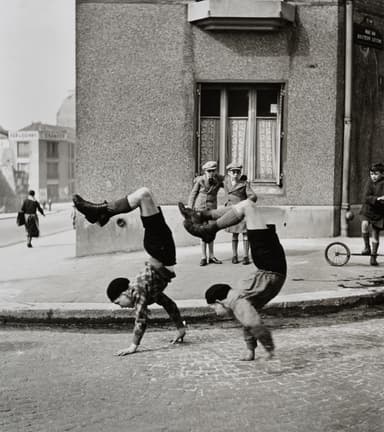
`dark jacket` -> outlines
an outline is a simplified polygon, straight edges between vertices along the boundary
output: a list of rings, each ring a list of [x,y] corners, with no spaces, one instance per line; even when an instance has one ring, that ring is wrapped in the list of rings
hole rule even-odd
[[[21,211],[27,214],[36,214],[37,210],[43,215],[44,215],[44,212],[40,205],[38,201],[37,201],[29,198],[25,199],[22,205]]]
[[[256,202],[257,198],[256,194],[252,189],[249,182],[245,180],[241,180],[233,186],[231,180],[227,175],[224,181],[224,188],[226,199],[225,205],[232,205],[237,203],[248,198],[255,202]]]
[[[199,176],[195,178],[193,187],[189,197],[188,203],[188,207],[198,210],[211,210],[217,208],[217,194],[220,188],[223,187],[223,182],[224,178],[221,174],[216,174],[211,179],[207,179],[206,175]]]
[[[374,183],[370,178],[367,182],[364,189],[363,204],[360,213],[364,216],[369,220],[373,221],[377,221],[384,218],[384,201],[382,202],[378,201],[377,198],[384,195],[384,178],[383,178]]]

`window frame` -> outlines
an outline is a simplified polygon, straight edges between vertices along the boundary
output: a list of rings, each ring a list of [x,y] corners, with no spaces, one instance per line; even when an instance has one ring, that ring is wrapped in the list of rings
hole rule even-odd
[[[59,178],[59,162],[53,161],[47,161],[47,175],[46,173],[47,180],[58,180]],[[54,166],[55,164],[56,168],[55,171],[57,171],[57,175],[53,176],[50,175],[49,165],[50,166]]]
[[[196,150],[196,174],[199,173],[201,165],[201,121],[204,116],[201,116],[201,98],[203,86],[213,89],[218,89],[221,91],[220,114],[220,128],[219,149],[215,152],[218,156],[219,173],[226,174],[225,166],[230,155],[230,144],[228,138],[228,91],[236,89],[248,89],[249,93],[248,121],[247,134],[247,141],[254,144],[247,146],[247,152],[245,158],[245,171],[247,172],[248,178],[253,184],[260,186],[275,186],[282,187],[283,169],[282,162],[282,158],[284,142],[284,118],[286,86],[286,81],[267,81],[259,82],[255,81],[247,82],[215,81],[199,81],[196,85],[197,100],[196,107],[196,142],[195,146]],[[264,179],[256,177],[256,158],[257,120],[264,118],[272,118],[276,119],[276,173],[274,179]],[[257,90],[277,88],[277,112],[275,117],[257,116]]]
[[[17,157],[20,158],[29,158],[31,153],[31,145],[30,141],[17,141]],[[20,151],[20,148],[21,146],[27,151],[24,153]]]
[[[59,142],[57,141],[46,141],[46,155],[47,159],[59,159]],[[50,152],[49,150],[51,149],[55,151]]]

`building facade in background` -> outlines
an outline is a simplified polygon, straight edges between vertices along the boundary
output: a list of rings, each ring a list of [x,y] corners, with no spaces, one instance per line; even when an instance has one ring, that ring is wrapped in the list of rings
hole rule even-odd
[[[76,107],[75,90],[69,92],[69,94],[64,100],[61,105],[57,113],[56,118],[56,125],[59,126],[68,127],[76,130]]]
[[[201,165],[210,158],[218,161],[220,172],[224,173],[226,164],[233,159],[240,162],[258,195],[260,209],[277,228],[281,237],[311,237],[339,235],[343,188],[348,177],[348,204],[355,210],[361,204],[362,191],[370,163],[384,160],[382,140],[384,129],[384,60],[382,34],[384,26],[384,2],[377,0],[299,0],[290,2],[278,0],[219,0],[187,1],[77,0],[77,130],[76,187],[78,192],[93,200],[115,198],[143,185],[150,186],[162,204],[178,245],[192,244],[196,241],[184,232],[176,206],[178,201],[186,202],[195,175],[199,174]],[[141,223],[136,214],[128,215],[125,229],[111,222],[102,230],[88,224],[79,224],[77,232],[77,255],[141,248],[141,235],[134,234]],[[347,119],[345,111],[348,44],[352,45],[352,113]],[[346,124],[351,125],[349,165],[343,172]],[[346,42],[346,33],[353,26],[353,40]],[[98,234],[89,235],[90,229]]]
[[[19,195],[24,195],[30,189],[35,190],[40,202],[52,200],[52,202],[69,201],[74,191],[75,129],[39,123],[33,123],[19,131],[9,132],[9,142],[14,158],[16,188]]]

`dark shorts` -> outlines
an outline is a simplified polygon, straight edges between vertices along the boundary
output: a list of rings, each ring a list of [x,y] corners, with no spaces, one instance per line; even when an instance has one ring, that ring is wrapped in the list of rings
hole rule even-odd
[[[176,264],[176,249],[172,233],[165,221],[164,217],[160,208],[159,209],[159,213],[151,216],[141,217],[142,223],[145,231],[144,234],[144,248],[148,254],[162,263],[166,266],[171,266]]]
[[[241,281],[238,287],[242,293],[240,297],[245,298],[257,309],[260,309],[264,306],[272,299],[278,295],[285,281],[286,276],[282,274],[274,272],[261,270],[257,270],[251,278]]]
[[[379,230],[383,230],[384,228],[384,218],[381,218],[374,220],[370,218],[363,214],[361,214],[361,219],[362,221],[366,221],[375,228]]]

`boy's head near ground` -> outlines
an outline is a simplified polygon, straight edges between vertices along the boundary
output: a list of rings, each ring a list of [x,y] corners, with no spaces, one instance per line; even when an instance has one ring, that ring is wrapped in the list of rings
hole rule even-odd
[[[221,302],[226,299],[230,290],[233,289],[229,285],[225,284],[214,284],[207,289],[205,296],[207,303],[215,312],[219,316],[224,316],[228,315],[229,310]]]
[[[122,307],[132,307],[132,299],[124,293],[128,290],[130,281],[126,278],[116,278],[110,282],[107,288],[106,293],[111,302],[116,304]]]
[[[379,180],[384,177],[384,164],[380,163],[376,163],[371,165],[369,170],[371,179],[373,182],[377,182]]]

